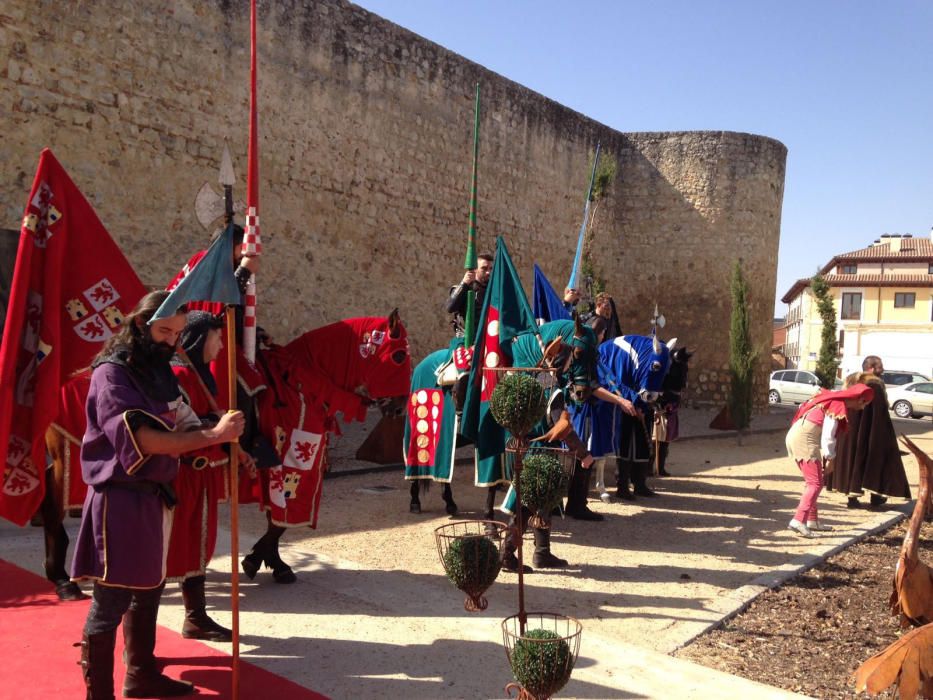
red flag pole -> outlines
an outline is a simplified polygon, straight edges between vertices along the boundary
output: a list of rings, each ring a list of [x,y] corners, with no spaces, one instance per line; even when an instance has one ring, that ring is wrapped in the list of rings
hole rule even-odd
[[[250,80],[250,110],[247,183],[247,209],[242,250],[243,255],[249,257],[259,257],[262,251],[259,218],[259,172],[257,77],[257,48],[256,33],[257,21],[256,0],[251,0],[250,25],[251,53]],[[257,302],[255,274],[249,280],[245,296],[243,337],[242,341],[244,354],[251,364],[255,363],[256,343],[256,300]]]
[[[231,695],[234,700],[239,699],[239,616],[238,539],[238,493],[239,441],[235,439],[230,442],[229,458],[230,478],[230,495],[231,567],[232,659],[232,690]],[[235,313],[233,307],[227,306],[226,311],[228,390],[228,404],[230,412],[236,410],[236,344]]]

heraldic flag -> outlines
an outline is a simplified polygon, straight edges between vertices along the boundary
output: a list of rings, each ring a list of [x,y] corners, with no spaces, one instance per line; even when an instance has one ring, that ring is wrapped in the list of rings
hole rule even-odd
[[[536,319],[540,325],[549,321],[568,320],[572,318],[570,313],[564,305],[549,281],[538,265],[534,263],[533,311]]]
[[[477,335],[462,417],[461,434],[476,444],[476,469],[475,486],[488,486],[508,482],[509,478],[505,473],[499,455],[504,451],[506,438],[504,429],[496,423],[488,409],[488,403],[499,377],[497,372],[482,370],[511,365],[510,343],[520,333],[537,331],[537,325],[520,280],[508,252],[504,239],[500,235],[497,239],[495,259],[477,329]]]
[[[182,305],[191,302],[212,302],[229,305],[241,304],[241,296],[234,273],[233,260],[233,237],[234,227],[231,223],[213,242],[204,255],[198,259],[191,270],[171,287],[171,292],[150,320],[150,324],[159,319],[174,316]]]
[[[36,511],[44,495],[45,453],[44,433],[57,414],[59,391],[72,373],[88,366],[104,342],[117,332],[124,317],[145,293],[145,288],[88,203],[49,149],[44,149],[41,156],[23,219],[0,355],[0,445],[4,460],[0,516],[23,526]]]

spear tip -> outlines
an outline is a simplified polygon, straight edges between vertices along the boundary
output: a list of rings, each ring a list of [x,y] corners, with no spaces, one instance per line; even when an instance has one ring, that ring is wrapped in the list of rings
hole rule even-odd
[[[232,187],[236,182],[236,178],[233,166],[232,157],[227,143],[225,138],[219,173],[219,183],[226,187]]]

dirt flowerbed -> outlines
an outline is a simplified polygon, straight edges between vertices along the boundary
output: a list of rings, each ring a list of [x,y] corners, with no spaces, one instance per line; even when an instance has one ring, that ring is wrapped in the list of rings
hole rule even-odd
[[[779,588],[766,592],[755,601],[747,611],[677,652],[676,656],[753,680],[821,699],[858,697],[850,676],[863,661],[895,641],[901,634],[897,618],[889,613],[888,600],[892,590],[893,573],[905,532],[906,521],[885,532],[875,535],[851,547]],[[933,524],[927,522],[922,529],[920,559],[926,562],[933,561]],[[880,697],[895,697],[892,692]]]

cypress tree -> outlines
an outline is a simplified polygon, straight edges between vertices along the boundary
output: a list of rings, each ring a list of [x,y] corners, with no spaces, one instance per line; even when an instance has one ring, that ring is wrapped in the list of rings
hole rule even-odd
[[[837,370],[839,365],[837,335],[836,311],[834,307],[829,285],[821,274],[817,273],[811,280],[811,286],[822,323],[820,349],[816,367],[814,371],[821,386],[827,389],[832,389],[835,383]]]
[[[731,382],[729,404],[731,418],[740,435],[750,426],[753,398],[752,389],[753,375],[757,354],[753,349],[749,330],[748,293],[747,283],[742,273],[740,262],[736,260],[731,283],[731,296],[732,302],[730,332],[730,358],[729,362]]]

